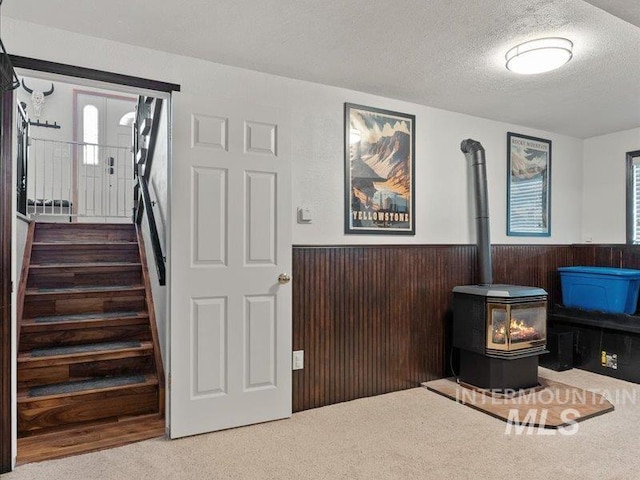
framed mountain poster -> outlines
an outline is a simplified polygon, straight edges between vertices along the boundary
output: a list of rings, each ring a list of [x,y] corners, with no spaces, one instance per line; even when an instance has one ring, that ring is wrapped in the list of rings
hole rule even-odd
[[[345,103],[345,234],[382,234],[415,235],[415,191],[414,186],[415,116],[401,113],[353,104]]]
[[[550,140],[507,132],[507,163],[508,167],[507,178],[507,236],[550,236],[550,195],[551,161],[552,146]]]

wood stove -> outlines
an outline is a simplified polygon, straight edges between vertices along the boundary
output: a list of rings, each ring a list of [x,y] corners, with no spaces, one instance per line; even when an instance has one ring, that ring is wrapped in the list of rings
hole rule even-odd
[[[486,177],[485,150],[479,142],[469,139],[462,142],[461,149],[471,162],[475,192],[479,285],[456,286],[453,290],[453,315],[452,346],[460,351],[460,360],[458,380],[476,387],[503,391],[537,387],[538,355],[546,352],[547,294],[542,288],[522,286],[493,284]]]
[[[495,284],[459,286],[453,289],[453,346],[460,350],[460,367],[459,380],[481,388],[500,390],[527,388],[537,386],[538,355],[546,352],[547,293],[542,288]]]

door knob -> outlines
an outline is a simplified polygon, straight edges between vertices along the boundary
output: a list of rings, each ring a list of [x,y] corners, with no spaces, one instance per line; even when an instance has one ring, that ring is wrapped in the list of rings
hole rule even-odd
[[[285,273],[281,273],[278,277],[278,281],[280,284],[284,284],[288,283],[291,279],[290,275]]]

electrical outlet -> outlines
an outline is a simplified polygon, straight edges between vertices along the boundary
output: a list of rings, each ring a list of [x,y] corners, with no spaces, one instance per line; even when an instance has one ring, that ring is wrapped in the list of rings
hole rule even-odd
[[[304,368],[304,352],[303,350],[299,350],[297,351],[293,351],[292,364],[292,370],[299,370]]]

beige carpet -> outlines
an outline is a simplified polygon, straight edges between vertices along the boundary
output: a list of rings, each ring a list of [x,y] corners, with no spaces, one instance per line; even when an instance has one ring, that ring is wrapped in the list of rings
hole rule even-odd
[[[233,479],[368,479],[493,479],[557,479],[640,480],[640,386],[577,370],[559,373],[543,369],[542,376],[572,385],[605,393],[615,405],[615,411],[580,423],[576,435],[538,435],[536,429],[530,434],[505,434],[506,423],[422,388],[418,388],[326,407],[295,414],[291,419],[172,441],[152,440],[115,449],[20,467],[14,472],[3,476],[2,480],[60,480]]]

